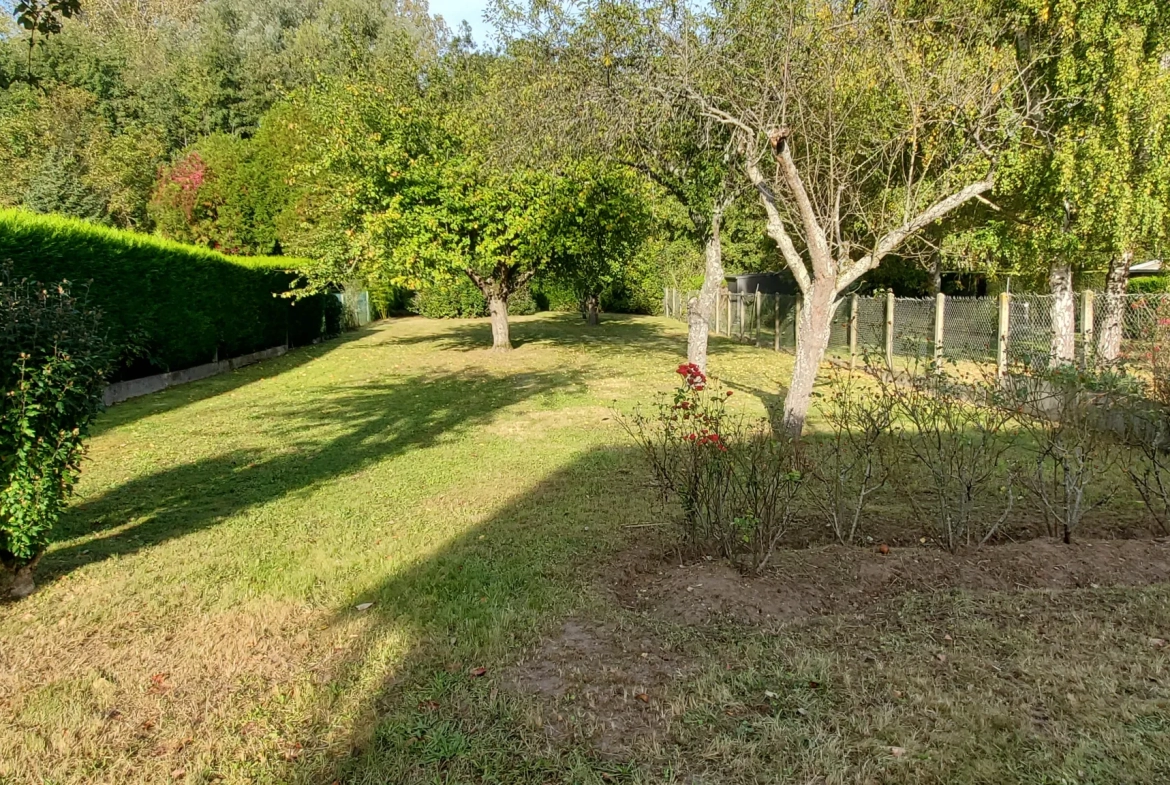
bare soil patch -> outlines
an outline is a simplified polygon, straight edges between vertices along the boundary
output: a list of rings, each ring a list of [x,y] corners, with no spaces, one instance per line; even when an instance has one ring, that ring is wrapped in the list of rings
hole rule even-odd
[[[680,652],[670,650],[649,635],[570,618],[556,635],[544,641],[537,650],[510,668],[504,682],[513,689],[546,698],[539,717],[547,735],[560,741],[589,744],[604,755],[622,756],[637,745],[651,743],[664,733],[671,710],[665,698],[668,684],[689,672],[688,662]]]
[[[631,553],[615,564],[605,580],[621,605],[682,624],[701,624],[723,620],[752,623],[783,623],[819,615],[862,611],[874,604],[905,593],[952,590],[997,591],[1113,586],[1138,586],[1170,581],[1170,542],[1163,540],[1106,540],[1084,541],[1068,545],[1044,539],[989,547],[965,549],[954,554],[931,547],[892,548],[884,556],[876,549],[834,546],[777,552],[764,576],[745,576],[722,560],[686,562],[645,549]]]

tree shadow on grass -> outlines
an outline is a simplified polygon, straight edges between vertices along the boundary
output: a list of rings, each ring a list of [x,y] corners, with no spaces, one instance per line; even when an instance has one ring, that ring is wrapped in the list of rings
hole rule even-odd
[[[562,781],[569,770],[615,772],[625,764],[597,755],[553,748],[542,731],[527,724],[525,700],[517,695],[506,672],[519,653],[560,627],[564,612],[578,606],[595,574],[632,538],[624,523],[654,520],[653,497],[642,480],[642,455],[631,446],[587,451],[496,512],[487,522],[470,528],[424,560],[350,600],[336,611],[335,625],[360,616],[371,623],[351,652],[339,684],[355,692],[357,725],[348,739],[334,747],[341,755],[291,765],[285,779],[308,782],[376,783],[416,781],[538,783]],[[387,662],[383,645],[386,638],[411,640],[410,650]],[[364,616],[354,606],[367,602],[374,603]],[[331,692],[331,700],[343,701],[341,689]],[[309,732],[319,742],[324,729]],[[646,707],[634,700],[631,711]],[[370,689],[371,674],[379,675]]]
[[[190,404],[196,403],[239,389],[257,381],[285,373],[320,358],[345,344],[360,340],[372,334],[373,329],[363,328],[317,344],[293,348],[280,357],[261,361],[230,372],[224,373],[191,383],[183,384],[114,405],[102,414],[91,429],[91,436],[96,436],[147,417],[172,412]]]
[[[46,553],[38,576],[43,580],[57,577],[86,564],[131,553],[209,527],[237,513],[358,471],[390,457],[430,446],[442,438],[490,421],[501,409],[548,392],[572,390],[581,386],[576,371],[526,374],[526,384],[518,387],[510,377],[468,370],[344,388],[306,403],[266,413],[261,427],[281,438],[280,450],[236,450],[134,479],[71,508],[62,522],[59,539],[67,543]],[[69,543],[73,539],[97,531],[99,536]]]
[[[649,317],[620,314],[605,314],[600,325],[590,326],[577,314],[543,313],[532,317],[513,318],[509,325],[514,348],[531,345],[599,351],[620,349],[628,351],[632,345],[643,351],[660,352],[673,356],[686,355],[686,333],[683,324],[676,330],[660,320]],[[470,351],[489,349],[492,343],[490,323],[485,320],[462,320],[441,324],[436,321],[436,331],[418,335],[392,337],[385,340],[386,344],[435,344],[445,350]]]

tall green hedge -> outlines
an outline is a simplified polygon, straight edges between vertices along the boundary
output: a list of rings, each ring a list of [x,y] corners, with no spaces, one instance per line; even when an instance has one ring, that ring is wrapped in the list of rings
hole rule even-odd
[[[88,302],[101,310],[112,341],[122,350],[123,363],[115,378],[131,378],[163,370],[175,370],[285,344],[306,345],[321,336],[323,320],[323,295],[294,301],[273,295],[286,291],[296,275],[287,271],[297,265],[297,260],[281,257],[230,257],[208,250],[138,234],[105,228],[74,219],[3,208],[0,212],[0,263],[10,263],[16,277],[25,277],[48,283],[65,279],[88,287]]]

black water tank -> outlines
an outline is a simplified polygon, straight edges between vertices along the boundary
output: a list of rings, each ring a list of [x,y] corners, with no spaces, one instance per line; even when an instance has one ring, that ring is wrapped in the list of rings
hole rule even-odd
[[[797,288],[792,273],[786,270],[782,272],[753,273],[727,276],[726,279],[729,292],[734,294],[741,293],[749,294],[757,292],[767,294],[796,294]]]

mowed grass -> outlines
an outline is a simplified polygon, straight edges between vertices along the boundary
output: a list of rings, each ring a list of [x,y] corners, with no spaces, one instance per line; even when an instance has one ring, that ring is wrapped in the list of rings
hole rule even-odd
[[[666,551],[670,539],[644,483],[644,468],[614,416],[671,387],[686,344],[682,326],[656,317],[612,317],[594,329],[572,316],[541,315],[514,320],[518,349],[504,356],[488,352],[485,322],[393,321],[244,370],[125,403],[102,416],[62,538],[41,563],[41,590],[26,601],[0,606],[0,782],[587,783],[618,782],[757,783],[1098,783],[1170,781],[1170,653],[1170,590],[1163,586],[998,593],[916,593],[848,615],[825,616],[783,626],[695,625],[624,607],[611,590],[615,569],[633,553]],[[787,357],[717,340],[711,363],[745,413],[762,414],[788,373]],[[540,665],[569,629],[587,631],[579,662],[622,699],[598,705],[586,690],[547,688]]]

